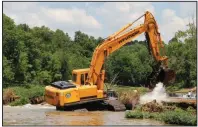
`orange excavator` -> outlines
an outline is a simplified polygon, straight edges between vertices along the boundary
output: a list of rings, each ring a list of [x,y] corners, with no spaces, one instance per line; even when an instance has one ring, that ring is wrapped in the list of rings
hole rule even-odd
[[[45,87],[45,101],[48,103],[57,107],[57,109],[62,109],[68,106],[76,105],[89,102],[96,101],[102,101],[106,100],[111,96],[115,96],[115,92],[111,90],[107,91],[104,91],[104,83],[105,71],[103,66],[106,59],[110,54],[119,49],[126,44],[130,42],[135,38],[145,32],[146,42],[147,42],[150,54],[151,54],[156,62],[157,63],[148,79],[148,86],[153,89],[156,82],[162,82],[166,85],[175,80],[175,73],[173,70],[169,69],[167,64],[168,62],[168,58],[165,54],[163,42],[162,42],[156,21],[151,13],[147,11],[146,13],[133,22],[128,24],[118,31],[107,38],[100,44],[96,48],[93,54],[91,63],[89,68],[73,70],[72,73],[72,80],[68,81],[69,82],[63,81],[59,81],[55,82],[50,85]],[[134,23],[144,16],[144,23],[132,29],[129,29]],[[116,106],[111,103],[116,111]]]

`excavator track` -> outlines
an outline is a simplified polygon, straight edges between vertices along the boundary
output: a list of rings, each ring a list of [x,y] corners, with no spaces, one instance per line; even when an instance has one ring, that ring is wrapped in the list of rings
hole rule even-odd
[[[68,111],[84,108],[86,108],[90,110],[96,109],[94,110],[103,110],[118,111],[125,111],[126,109],[125,105],[120,102],[119,100],[115,99],[106,98],[104,99],[94,99],[91,101],[92,100],[78,102],[70,104],[65,105],[60,107],[58,106],[56,106],[56,109],[59,110],[68,110]],[[98,105],[96,107],[92,106],[94,105]],[[90,104],[94,104],[91,106],[90,108]],[[89,109],[92,108],[94,109]]]
[[[105,103],[109,106],[109,110],[118,111],[125,111],[126,109],[125,105],[123,104],[118,100],[113,100],[107,99],[109,100],[104,100]]]

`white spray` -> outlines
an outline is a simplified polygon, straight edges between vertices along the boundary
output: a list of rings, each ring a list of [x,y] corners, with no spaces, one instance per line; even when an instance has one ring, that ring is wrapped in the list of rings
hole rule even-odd
[[[166,100],[167,102],[168,96],[166,93],[165,86],[164,88],[163,83],[159,82],[160,83],[156,84],[155,88],[153,89],[154,90],[140,97],[140,104],[144,104],[152,101],[155,100],[159,103],[162,103],[160,102]]]

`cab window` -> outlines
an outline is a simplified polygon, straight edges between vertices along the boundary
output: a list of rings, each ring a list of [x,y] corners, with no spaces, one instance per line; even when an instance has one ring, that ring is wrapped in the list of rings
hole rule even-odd
[[[77,76],[77,74],[73,74],[72,77],[72,81],[75,82],[76,82]]]
[[[88,73],[85,73],[85,81],[87,79]]]
[[[81,74],[81,84],[84,85],[84,74]]]

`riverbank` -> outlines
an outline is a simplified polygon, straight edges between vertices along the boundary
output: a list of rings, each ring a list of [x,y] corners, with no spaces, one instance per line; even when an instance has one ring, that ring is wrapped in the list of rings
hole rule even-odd
[[[23,105],[30,103],[31,103],[30,98],[35,97],[40,97],[44,95],[44,90],[45,86],[41,85],[29,85],[27,86],[17,86],[5,88],[3,88],[3,102],[4,100],[8,100],[12,97],[10,96],[18,96],[18,100],[17,98],[16,100],[11,102],[12,103],[6,103],[12,106]]]

